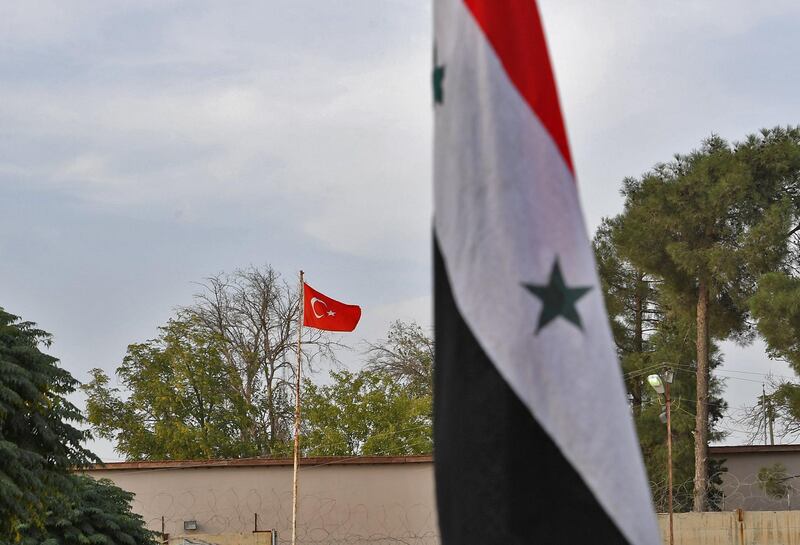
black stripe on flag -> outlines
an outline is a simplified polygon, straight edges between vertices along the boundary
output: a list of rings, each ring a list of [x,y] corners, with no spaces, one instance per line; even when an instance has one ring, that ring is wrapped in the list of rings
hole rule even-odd
[[[440,250],[434,235],[435,349],[434,441],[437,498],[441,535],[443,545],[538,543],[550,545],[594,543],[605,544],[623,544],[627,542],[573,467],[500,375],[478,343],[456,307]],[[491,302],[487,301],[487,311],[491,311]]]

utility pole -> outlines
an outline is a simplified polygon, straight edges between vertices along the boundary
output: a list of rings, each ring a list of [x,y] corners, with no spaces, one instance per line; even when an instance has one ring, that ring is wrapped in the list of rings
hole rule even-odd
[[[669,525],[669,545],[674,545],[673,518],[673,480],[672,457],[671,409],[671,404],[670,389],[674,376],[673,370],[666,366],[662,373],[648,376],[648,382],[658,394],[665,394],[665,411],[667,431],[667,462],[668,484],[668,503]]]
[[[775,445],[774,438],[774,432],[773,428],[774,418],[774,411],[772,401],[770,396],[767,401],[768,413],[767,411],[768,420],[770,441],[770,445]]]
[[[665,381],[665,395],[667,435],[668,473],[668,500],[669,522],[669,545],[674,545],[673,522],[673,487],[672,454],[671,414],[671,401],[670,392],[672,371],[668,370],[665,374],[669,373],[669,379]]]
[[[767,398],[764,385],[762,383],[762,406],[764,414],[765,423],[764,432],[764,445],[767,445],[767,436],[768,430],[772,439],[771,444],[775,445],[774,444],[774,438],[772,432],[772,426],[770,418],[770,414],[767,403]]]

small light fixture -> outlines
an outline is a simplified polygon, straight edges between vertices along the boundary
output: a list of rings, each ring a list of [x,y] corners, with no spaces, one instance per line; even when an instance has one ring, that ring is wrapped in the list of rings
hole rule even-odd
[[[663,382],[661,378],[658,374],[653,374],[648,376],[648,382],[651,387],[659,394],[664,394],[665,390]]]
[[[669,384],[672,384],[674,375],[673,369],[669,367],[666,367],[663,373],[664,381]]]
[[[198,526],[197,525],[197,521],[195,520],[185,520],[183,524],[184,530],[197,530]]]

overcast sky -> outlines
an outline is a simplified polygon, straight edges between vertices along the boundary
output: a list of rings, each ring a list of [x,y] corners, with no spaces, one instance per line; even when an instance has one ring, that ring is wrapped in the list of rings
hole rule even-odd
[[[129,343],[152,338],[177,306],[188,304],[202,277],[251,265],[272,264],[291,281],[302,266],[310,283],[330,295],[364,306],[362,325],[346,342],[379,339],[394,318],[431,324],[431,7],[420,0],[194,2],[0,1],[0,305],[54,333],[52,352],[81,381],[94,366],[113,373]],[[540,2],[560,91],[589,228],[621,210],[620,180],[693,148],[713,131],[734,141],[761,127],[797,123],[800,45],[796,38],[800,4],[789,0],[674,2],[545,0]],[[759,344],[744,350],[726,345],[727,397],[733,408],[752,402],[769,370],[791,377],[785,366],[767,360]],[[105,460],[117,457],[109,444],[100,441],[94,447]]]

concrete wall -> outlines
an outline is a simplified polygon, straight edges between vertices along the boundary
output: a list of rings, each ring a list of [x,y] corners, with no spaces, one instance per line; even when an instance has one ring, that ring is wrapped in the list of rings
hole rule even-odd
[[[411,545],[438,544],[438,532],[433,481],[433,463],[408,463],[308,464],[301,466],[299,477],[298,541],[306,545],[336,543],[377,545],[402,542]],[[133,464],[116,464],[113,469],[96,469],[89,472],[94,478],[109,478],[122,488],[135,494],[133,509],[144,517],[150,529],[160,531],[163,515],[167,532],[171,537],[196,535],[195,543],[211,542],[199,535],[251,533],[254,528],[254,515],[258,513],[259,529],[277,528],[279,544],[289,542],[291,534],[292,465],[201,467],[162,467],[145,463],[138,469],[123,469]],[[196,531],[183,532],[183,522],[196,519],[198,527]]]
[[[758,511],[754,512],[734,511],[731,512],[683,513],[674,515],[674,545],[800,545],[800,511]],[[660,513],[659,520],[663,543],[668,545],[668,516]]]
[[[206,534],[196,533],[173,536],[166,541],[161,541],[162,545],[272,545],[271,532],[257,533],[249,532],[251,533]]]
[[[206,544],[231,545],[269,545],[269,533],[253,534],[254,515],[258,514],[260,530],[277,529],[279,544],[289,543],[291,533],[291,503],[292,465],[285,461],[243,461],[213,462],[152,462],[111,464],[105,469],[95,469],[88,472],[95,478],[109,478],[119,486],[136,494],[133,509],[143,516],[151,529],[159,531],[163,517],[171,545]],[[435,545],[439,543],[433,479],[433,464],[429,457],[406,459],[382,459],[306,460],[300,470],[300,497],[297,540],[304,545],[326,544],[355,545]],[[725,511],[717,513],[680,513],[674,517],[676,545],[800,545],[800,511],[786,510],[800,507],[800,500],[792,487],[788,498],[769,499],[758,486],[756,477],[760,468],[779,462],[786,466],[788,475],[800,475],[800,452],[728,452],[714,456],[726,458],[729,471],[724,475]],[[659,515],[662,536],[667,544],[667,515]],[[183,522],[197,520],[197,531],[183,531]]]
[[[676,514],[674,520],[674,545],[800,545],[800,512],[796,511],[773,512],[736,512],[686,513]],[[211,534],[196,533],[170,536],[169,545],[271,545],[271,535],[267,533],[241,533]],[[662,540],[665,545],[669,545],[668,516],[661,514],[659,518]],[[333,538],[330,543],[342,543],[338,539]],[[404,539],[398,539],[398,543],[405,543]]]

